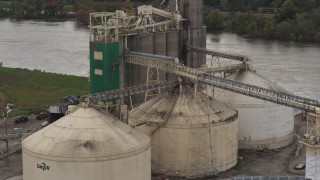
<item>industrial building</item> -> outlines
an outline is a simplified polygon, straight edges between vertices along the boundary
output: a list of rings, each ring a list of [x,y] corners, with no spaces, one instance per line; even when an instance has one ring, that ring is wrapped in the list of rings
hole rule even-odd
[[[308,145],[307,168],[307,178],[319,180],[320,117],[320,101],[293,95],[256,74],[250,66],[251,60],[245,56],[206,49],[206,29],[203,25],[203,15],[204,9],[202,0],[170,0],[170,12],[149,6],[138,7],[137,16],[130,16],[122,11],[106,13],[91,13],[90,18],[90,71],[91,95],[83,96],[79,107],[70,110],[66,116],[23,140],[23,163],[25,180],[50,179],[138,179],[144,180],[151,179],[151,172],[193,179],[204,177],[212,177],[235,166],[237,162],[239,148],[276,148],[283,147],[291,143],[293,138],[293,110],[288,107],[309,111],[309,131],[301,141]],[[229,59],[240,62],[240,64],[221,67],[204,67],[207,55]],[[215,73],[224,73],[223,77],[216,76]]]

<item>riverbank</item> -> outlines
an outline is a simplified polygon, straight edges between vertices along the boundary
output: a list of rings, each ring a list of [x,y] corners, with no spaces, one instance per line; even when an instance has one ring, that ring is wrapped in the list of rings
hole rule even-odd
[[[84,77],[43,72],[36,70],[33,71],[24,69],[12,68],[0,67],[0,112],[4,111],[3,107],[4,107],[6,103],[13,103],[16,110],[9,114],[13,116],[24,114],[33,114],[38,113],[42,111],[46,111],[49,105],[58,101],[63,97],[69,95],[84,95],[89,93],[89,85],[88,78]]]
[[[250,13],[236,12],[223,12],[211,10],[206,12],[205,17],[205,23],[207,26],[209,31],[232,32],[243,36],[258,39],[266,39],[281,40],[301,42],[307,42],[320,43],[320,33],[318,30],[320,26],[315,22],[317,18],[312,15],[305,15],[299,19],[294,19],[279,21],[280,16],[273,14]]]

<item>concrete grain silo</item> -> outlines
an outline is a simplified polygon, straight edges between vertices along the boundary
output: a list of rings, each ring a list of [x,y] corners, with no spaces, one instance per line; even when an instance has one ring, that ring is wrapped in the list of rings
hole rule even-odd
[[[185,37],[186,38],[188,39],[188,42],[183,42],[186,43],[192,47],[202,48],[206,49],[206,26],[205,28],[203,23],[204,11],[204,4],[203,0],[179,0],[179,10],[183,17],[187,19],[188,19],[187,33]],[[187,57],[183,57],[185,62],[185,65],[189,67],[196,68],[200,67],[206,64],[206,55],[204,54],[199,53],[195,52],[188,52],[188,53]],[[185,40],[181,39],[180,40],[180,42]],[[184,47],[180,45],[180,48]],[[176,0],[172,0],[170,1],[175,1]],[[180,38],[183,38],[183,37],[180,36]],[[184,50],[180,49],[180,51]]]
[[[178,58],[179,54],[179,32],[177,31],[168,31],[167,34],[167,39],[166,43],[167,51],[167,56],[169,56],[173,57]]]
[[[98,180],[121,180],[128,179],[151,180],[151,159],[150,138],[147,136],[130,128],[130,127],[111,116],[100,112],[92,108],[79,108],[72,113],[67,115],[54,123],[25,138],[22,143],[23,165],[23,180],[87,180],[91,179]]]
[[[239,149],[246,149],[267,148],[272,149],[284,147],[288,145],[293,141],[294,136],[294,112],[292,108],[287,107],[272,103],[262,100],[215,88],[214,91],[214,97],[218,100],[227,104],[228,106],[238,110],[239,116]],[[228,79],[237,81],[281,92],[285,92],[286,91],[282,88],[252,71],[239,71],[228,77]]]
[[[154,50],[154,54],[159,55],[167,56],[166,55],[167,48],[166,37],[166,33],[164,32],[158,32],[154,34],[154,41],[153,39],[154,45],[153,44]]]
[[[181,92],[177,88],[176,90],[167,92],[137,107],[130,112],[129,119],[129,124],[141,124],[136,129],[147,134],[151,135],[152,153],[152,172],[165,174],[171,176],[192,177],[196,178],[210,176],[214,174],[218,171],[225,171],[236,165],[237,161],[237,157],[238,143],[237,139],[238,129],[237,112],[215,100],[206,99],[206,95],[200,94],[195,98],[193,89],[189,87],[185,87]]]
[[[152,33],[148,34],[140,34],[132,36],[129,36],[128,41],[128,47],[130,51],[142,52],[144,53],[153,54],[154,49],[154,45],[153,41],[154,39],[154,35],[155,34]],[[126,64],[126,82],[124,86],[129,87],[147,83],[147,67],[133,64]],[[144,94],[140,94],[138,95],[134,95],[132,96],[132,100],[134,105],[142,103],[145,99],[145,95]]]

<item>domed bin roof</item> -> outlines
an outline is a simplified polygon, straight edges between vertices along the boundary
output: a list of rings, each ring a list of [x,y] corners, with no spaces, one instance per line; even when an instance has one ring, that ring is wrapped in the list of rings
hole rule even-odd
[[[221,122],[236,118],[237,114],[236,110],[232,109],[221,103],[213,99],[208,99],[205,94],[199,93],[196,99],[194,99],[194,90],[190,87],[185,86],[180,94],[178,89],[168,92],[141,105],[137,107],[130,112],[130,120],[132,123],[141,122],[146,119],[150,122],[160,122],[166,119],[166,127],[175,127],[173,126],[182,127],[190,127],[201,126],[205,124],[209,124]]]
[[[22,145],[25,152],[33,156],[51,160],[74,161],[103,161],[123,158],[137,154],[144,151],[150,147],[150,138],[147,136],[131,128],[125,124],[117,120],[110,115],[107,115],[92,108],[79,108],[76,111],[65,116],[59,120],[24,139]]]
[[[280,92],[287,92],[287,91],[276,84],[266,79],[260,75],[253,71],[246,70],[248,71],[239,71],[234,73],[230,75],[227,79],[233,80],[248,84],[253,85],[264,88]],[[216,98],[222,102],[226,103],[230,105],[246,105],[265,104],[269,102],[255,98],[250,97],[236,93],[230,92],[228,91],[215,88],[215,98]]]

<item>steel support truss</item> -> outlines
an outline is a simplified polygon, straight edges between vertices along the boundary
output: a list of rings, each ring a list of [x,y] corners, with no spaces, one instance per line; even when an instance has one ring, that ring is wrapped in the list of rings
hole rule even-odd
[[[127,88],[114,90],[100,93],[93,94],[86,96],[84,96],[82,97],[83,101],[89,101],[89,105],[92,104],[96,104],[100,101],[104,101],[112,99],[120,98],[122,97],[131,96],[135,94],[146,93],[144,92],[150,91],[177,86],[180,83],[177,81],[166,81],[164,82],[152,82],[145,85],[136,86]]]
[[[312,99],[293,95],[288,93],[276,91],[260,87],[218,77],[198,70],[187,67],[178,63],[175,58],[156,55],[141,53],[134,52],[130,52],[125,55],[126,62],[129,63],[156,68],[171,73],[179,75],[186,78],[212,86],[216,87],[233,92],[260,99],[298,109],[305,110],[309,112],[315,112],[316,109],[320,107],[320,101]]]

